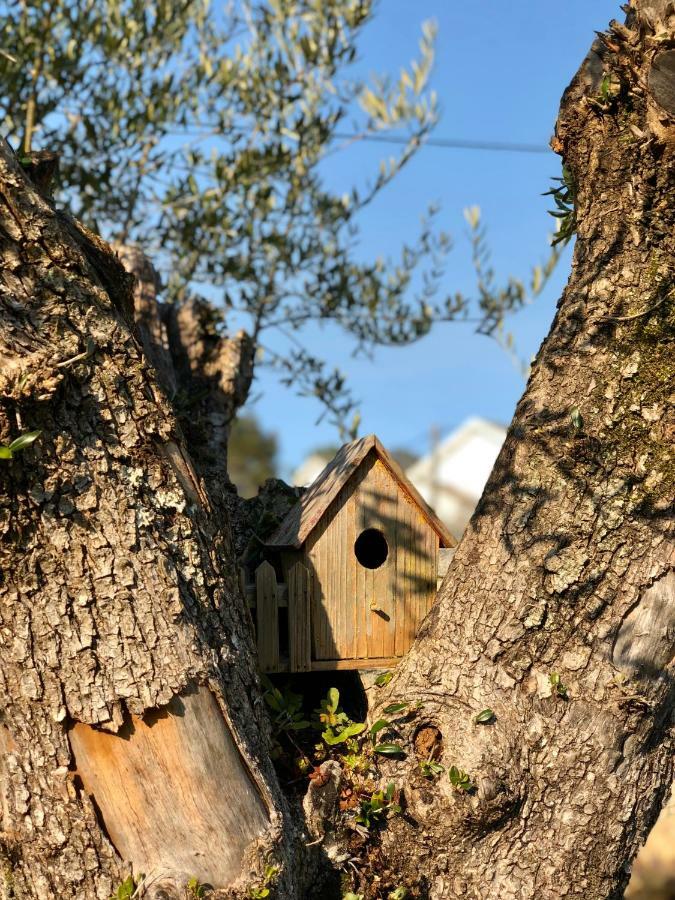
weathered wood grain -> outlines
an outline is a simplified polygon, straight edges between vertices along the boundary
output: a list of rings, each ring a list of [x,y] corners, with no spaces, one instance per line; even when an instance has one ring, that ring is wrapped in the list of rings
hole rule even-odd
[[[157,875],[170,873],[185,883],[190,876],[220,888],[229,884],[239,875],[246,850],[262,833],[269,821],[266,808],[250,777],[213,693],[205,685],[174,697],[170,703],[141,717],[131,716],[116,735],[79,722],[68,732],[76,769],[85,791],[92,796],[108,835],[120,855],[133,865],[134,872]]]
[[[311,622],[312,576],[309,570],[299,561],[289,572],[288,597],[289,660],[289,671],[294,672],[310,671],[311,667]]]
[[[374,434],[344,445],[286,517],[266,545],[270,549],[300,548],[344,487],[372,450],[391,472],[392,477],[411,498],[418,507],[429,524],[438,534],[443,546],[452,547],[457,543],[445,525],[432,510]]]
[[[276,671],[279,665],[279,621],[277,601],[277,588],[276,575],[274,569],[269,562],[264,561],[255,572],[257,601],[256,610],[258,658],[260,670],[264,672],[271,672]]]

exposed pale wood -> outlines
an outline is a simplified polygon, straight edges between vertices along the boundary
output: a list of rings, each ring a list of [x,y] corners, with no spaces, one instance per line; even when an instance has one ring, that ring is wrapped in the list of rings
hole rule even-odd
[[[427,547],[426,568],[426,590],[425,592],[426,604],[422,620],[430,608],[435,600],[437,579],[439,542],[437,535],[433,532],[427,531],[426,536]],[[421,624],[421,620],[417,627]]]
[[[184,884],[190,876],[218,887],[226,887],[239,877],[241,862],[248,846],[262,833],[269,821],[263,800],[251,780],[213,693],[204,685],[195,690],[175,697],[167,706],[151,711],[143,718],[131,717],[116,735],[78,722],[69,733],[76,769],[86,792],[93,797],[111,840],[122,858],[132,863],[135,872],[160,873],[170,869],[179,874]]]
[[[437,532],[443,546],[452,547],[457,543],[447,528],[425,501],[374,434],[344,445],[286,517],[267,543],[268,548],[278,550],[292,548],[299,549],[319,522],[339,493],[371,451],[387,466],[393,477],[419,508],[431,527]]]
[[[298,562],[289,572],[288,597],[289,657],[289,668],[291,672],[309,671],[311,667],[311,649],[310,614],[312,594],[312,575],[302,563]]]
[[[258,658],[260,670],[264,672],[274,671],[279,666],[279,622],[277,600],[277,586],[275,570],[268,561],[263,561],[256,571],[256,584],[257,598],[256,613]]]
[[[364,670],[381,668],[388,669],[397,665],[401,660],[396,657],[389,657],[391,658],[362,659],[313,660],[311,665],[312,671],[351,670]]]

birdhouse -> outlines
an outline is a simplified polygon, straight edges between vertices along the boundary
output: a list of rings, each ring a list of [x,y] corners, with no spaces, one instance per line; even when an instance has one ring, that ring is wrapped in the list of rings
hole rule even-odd
[[[456,542],[374,434],[343,446],[284,519],[265,545],[265,560],[255,572],[254,600],[260,670],[270,672],[392,667],[406,653],[434,599],[440,572]]]

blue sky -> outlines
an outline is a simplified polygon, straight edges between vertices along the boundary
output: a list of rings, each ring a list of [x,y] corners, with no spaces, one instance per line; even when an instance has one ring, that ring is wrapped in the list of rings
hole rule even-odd
[[[618,0],[469,0],[381,0],[376,16],[365,32],[360,47],[359,71],[395,73],[416,54],[422,19],[436,19],[439,29],[432,85],[438,94],[443,114],[434,136],[547,144],[553,130],[560,97],[587,51],[597,29],[603,29],[612,18],[622,18]],[[364,258],[394,253],[404,240],[414,238],[421,215],[431,201],[441,204],[440,224],[451,233],[455,245],[448,262],[444,290],[470,292],[473,286],[463,208],[480,205],[498,274],[526,277],[532,264],[544,260],[553,220],[546,213],[551,200],[541,196],[561,169],[556,154],[527,155],[425,147],[361,219],[362,231],[359,254]],[[410,347],[378,350],[373,360],[351,358],[352,342],[334,327],[313,329],[310,348],[344,371],[362,407],[361,433],[376,432],[387,446],[427,452],[431,427],[436,426],[444,433],[471,414],[508,423],[525,383],[508,356],[489,339],[472,333],[471,326],[449,323],[437,326],[428,336]],[[279,434],[281,474],[286,476],[315,445],[337,442],[337,431],[326,422],[315,424],[321,408],[314,401],[296,397],[265,369],[260,369],[250,406],[265,428]],[[509,320],[522,357],[532,357],[546,334],[569,269],[569,248],[551,284],[535,303]],[[371,144],[357,146],[347,153],[332,155],[326,163],[326,179],[335,190],[348,190],[360,172],[376,170],[378,160],[389,148]]]

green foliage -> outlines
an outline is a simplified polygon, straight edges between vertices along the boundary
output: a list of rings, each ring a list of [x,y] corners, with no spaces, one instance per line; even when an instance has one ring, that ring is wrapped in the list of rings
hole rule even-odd
[[[390,892],[388,896],[388,900],[405,900],[408,896],[408,892],[406,888],[402,887],[397,887],[396,889]]]
[[[357,894],[350,891],[343,895],[342,900],[364,900],[364,894]]]
[[[466,793],[472,793],[475,789],[476,785],[471,779],[469,775],[464,771],[452,765],[449,770],[449,778],[453,786]]]
[[[505,323],[509,314],[532,302],[543,291],[554,271],[560,258],[560,253],[556,245],[560,243],[559,232],[552,240],[552,247],[544,263],[532,268],[528,285],[516,277],[509,276],[504,285],[498,286],[491,260],[491,252],[488,245],[486,228],[482,225],[480,208],[476,206],[465,209],[464,216],[470,230],[469,234],[472,251],[472,261],[476,278],[478,295],[476,300],[478,316],[477,331],[495,339],[526,377],[529,367],[517,357],[513,334],[506,330]]]
[[[375,680],[375,684],[379,687],[385,686],[390,682],[393,677],[393,672],[387,671],[377,676]]]
[[[198,292],[221,300],[228,325],[246,326],[259,350],[257,365],[272,366],[296,392],[315,398],[343,433],[354,433],[359,425],[356,404],[340,371],[332,371],[308,347],[303,328],[329,321],[349,334],[358,351],[410,343],[425,335],[436,321],[465,318],[474,302],[460,294],[443,295],[441,290],[450,239],[436,224],[433,206],[393,258],[361,261],[356,254],[361,214],[421,148],[438,119],[438,101],[428,85],[434,57],[435,30],[431,22],[423,24],[418,57],[396,77],[353,78],[351,70],[364,29],[373,19],[374,0],[235,0],[219,7],[206,0],[121,0],[117,3],[88,0],[55,0],[51,3],[7,3],[0,25],[0,46],[12,46],[12,53],[0,53],[0,124],[13,146],[54,151],[61,161],[56,200],[68,202],[75,214],[107,240],[136,244],[149,253],[165,279],[167,301],[180,301]],[[378,170],[339,192],[329,189],[324,174],[328,154],[346,152],[361,136],[394,132],[407,138],[398,155],[382,161]],[[505,311],[523,301],[524,293],[509,286],[504,293],[484,279],[476,305],[480,331],[496,335]],[[353,121],[354,140],[343,140],[340,130]]]
[[[265,690],[263,697],[269,709],[274,735],[285,733],[301,731],[310,727],[310,722],[304,719],[303,712],[303,699],[301,695],[294,693],[288,686],[282,689],[276,688],[264,674],[261,678]]]
[[[554,694],[564,699],[568,699],[568,693],[567,688],[562,681],[561,676],[557,673],[551,673],[549,676],[549,682]]]
[[[41,430],[35,430],[22,434],[8,445],[0,445],[0,459],[12,459],[16,453],[24,449],[35,441],[41,434]]]
[[[249,894],[252,900],[262,900],[270,896],[271,891],[270,888],[277,876],[280,867],[276,865],[266,865],[262,881],[249,889]]]
[[[389,721],[385,719],[379,719],[372,725],[368,732],[370,737],[374,737],[377,733],[390,725]]]
[[[383,712],[389,715],[400,712],[406,709],[408,704],[404,702],[396,702],[391,704],[384,708]]]
[[[374,822],[379,821],[388,815],[400,813],[402,809],[395,800],[396,793],[394,783],[389,783],[386,789],[373,792],[369,798],[365,798],[360,801],[359,810],[355,819],[356,823],[360,825],[366,829],[370,829]]]
[[[144,877],[141,873],[136,881],[133,875],[129,874],[117,888],[114,894],[112,895],[111,900],[130,900],[135,896],[138,889],[142,884]]]
[[[187,889],[189,897],[198,899],[206,897],[206,887],[195,877],[191,877],[187,883]]]
[[[562,169],[562,177],[552,179],[555,185],[542,196],[552,196],[555,204],[555,209],[550,211],[550,215],[557,219],[557,231],[553,241],[553,247],[559,244],[566,245],[576,233],[577,228],[576,207],[576,189],[571,171],[568,167],[563,164]]]
[[[322,738],[328,745],[332,746],[347,741],[351,738],[363,732],[366,727],[365,723],[350,723],[336,733],[330,728],[326,729],[322,734]]]
[[[588,99],[589,104],[601,113],[605,113],[611,110],[615,106],[621,92],[621,85],[620,81],[612,72],[605,70],[603,73],[597,96]]]
[[[376,744],[373,748],[373,752],[385,756],[391,756],[391,757],[404,755],[404,751],[400,744],[394,743],[386,742],[384,743]]]
[[[423,777],[430,779],[434,779],[444,773],[445,769],[443,765],[431,759],[429,760],[420,762],[420,772]]]
[[[339,706],[339,691],[335,688],[330,688],[326,698],[322,700],[320,709],[315,711],[322,726],[324,726],[321,736],[327,745],[332,746],[345,742],[363,732],[366,727],[365,723],[356,723],[351,721],[347,715]]]
[[[474,724],[488,724],[495,720],[495,715],[494,711],[490,708],[485,708],[474,717]]]
[[[570,411],[570,419],[575,429],[579,431],[583,429],[584,420],[578,407],[574,406]]]

